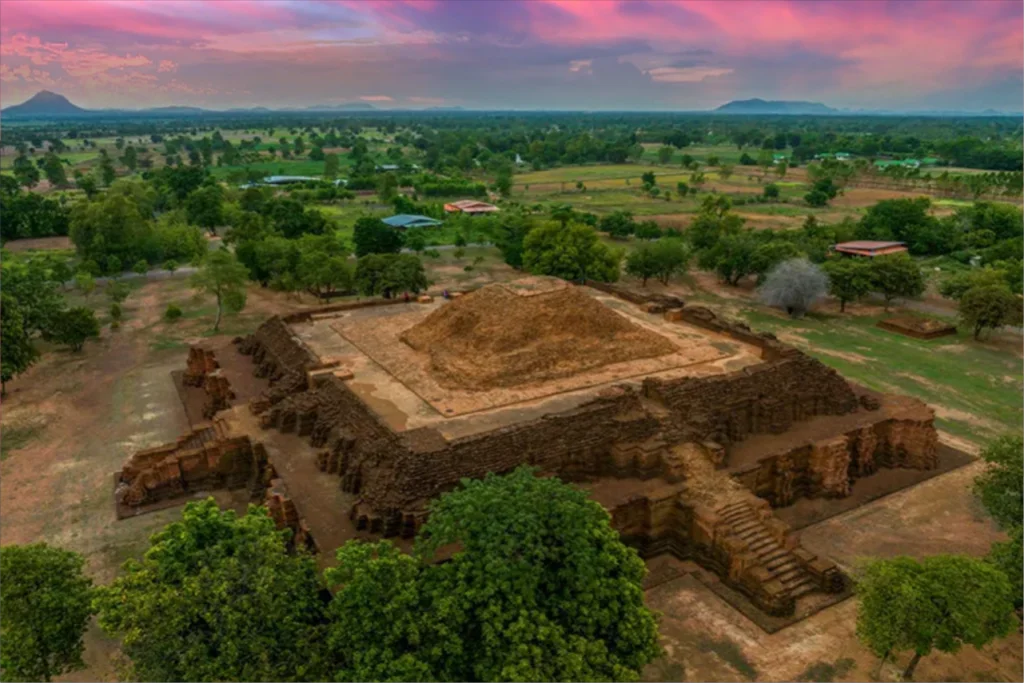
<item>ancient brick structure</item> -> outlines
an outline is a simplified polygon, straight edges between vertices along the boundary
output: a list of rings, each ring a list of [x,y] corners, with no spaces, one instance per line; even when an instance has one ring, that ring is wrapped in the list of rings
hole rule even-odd
[[[605,285],[600,288],[639,305],[645,310],[758,348],[761,362],[728,372],[670,378],[655,375],[637,383],[609,386],[577,406],[462,436],[447,437],[432,426],[395,430],[348,386],[353,374],[329,366],[288,327],[299,320],[272,319],[239,345],[241,352],[252,354],[256,374],[271,378],[271,390],[250,405],[264,427],[294,432],[322,449],[317,462],[324,472],[338,476],[341,488],[360,497],[348,512],[357,528],[387,535],[412,536],[425,518],[427,502],[465,478],[511,470],[524,463],[572,481],[643,480],[650,485],[623,500],[600,498],[625,538],[647,556],[667,551],[712,569],[769,614],[790,614],[795,600],[810,591],[843,591],[845,579],[834,564],[799,547],[783,523],[771,516],[771,506],[786,505],[801,497],[848,495],[852,481],[881,467],[935,467],[937,441],[930,409],[912,398],[879,396],[855,387],[822,363],[765,335],[669,297],[643,297]]]
[[[524,463],[591,489],[625,539],[647,557],[667,552],[700,563],[771,615],[792,614],[796,600],[813,591],[838,593],[847,585],[837,566],[804,550],[771,510],[802,498],[847,496],[854,481],[883,467],[935,468],[937,439],[931,410],[915,399],[880,395],[852,385],[827,366],[767,335],[671,297],[638,294],[614,285],[594,284],[595,288],[638,306],[648,325],[682,326],[681,337],[741,350],[713,362],[694,360],[695,371],[644,373],[627,381],[606,380],[564,402],[512,402],[478,418],[470,410],[450,428],[442,417],[417,418],[434,410],[406,385],[383,399],[366,389],[368,381],[397,381],[351,339],[333,341],[350,316],[377,324],[444,304],[433,302],[399,311],[400,300],[337,304],[268,320],[251,336],[235,340],[239,352],[251,358],[255,375],[269,379],[269,388],[248,404],[262,428],[294,433],[319,449],[316,465],[356,501],[337,515],[349,517],[357,530],[411,538],[426,518],[429,501],[466,478],[506,472]],[[189,434],[174,444],[136,454],[119,475],[118,508],[130,509],[202,487],[252,485],[280,528],[291,528],[296,545],[314,547],[311,536],[281,478],[260,458],[260,447],[216,431],[215,425]],[[195,349],[189,355],[187,382],[207,388],[213,415],[230,405],[230,387],[220,379],[215,357]],[[406,402],[400,425],[380,411],[392,399]]]
[[[152,505],[198,492],[224,488],[229,489],[248,488],[254,492],[263,492],[262,471],[266,464],[266,456],[259,444],[254,447],[247,436],[233,436],[226,434],[223,422],[217,421],[191,431],[172,443],[138,452],[128,459],[116,476],[115,499],[119,518],[136,514]]]
[[[182,378],[183,384],[187,387],[198,387],[204,389],[206,396],[203,407],[203,418],[212,419],[217,412],[229,408],[236,396],[227,378],[223,376],[213,351],[199,346],[192,346],[189,350],[186,368]]]

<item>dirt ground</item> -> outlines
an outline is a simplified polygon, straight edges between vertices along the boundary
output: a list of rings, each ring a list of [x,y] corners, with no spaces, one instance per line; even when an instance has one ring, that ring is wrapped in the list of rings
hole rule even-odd
[[[3,401],[2,426],[4,438],[30,427],[29,438],[20,439],[17,448],[7,448],[0,466],[0,544],[19,544],[43,541],[84,554],[90,575],[98,582],[110,582],[125,559],[142,555],[150,535],[181,516],[180,506],[121,521],[114,520],[113,474],[131,452],[176,439],[189,425],[170,374],[183,368],[188,341],[204,337],[213,323],[212,309],[207,302],[195,301],[185,278],[150,283],[133,292],[124,305],[125,319],[120,331],[104,328],[101,339],[88,343],[81,354],[47,349],[39,363],[10,383]],[[271,315],[296,306],[282,295],[255,288],[250,291],[247,309],[239,316],[226,318],[223,339],[229,339]],[[66,680],[114,680],[113,645],[94,625],[87,633],[86,668]],[[187,316],[173,325],[162,322],[161,316],[170,301],[185,309]],[[221,505],[245,508],[243,503],[224,493],[214,496]],[[102,311],[108,304],[106,299],[94,294],[92,304]]]

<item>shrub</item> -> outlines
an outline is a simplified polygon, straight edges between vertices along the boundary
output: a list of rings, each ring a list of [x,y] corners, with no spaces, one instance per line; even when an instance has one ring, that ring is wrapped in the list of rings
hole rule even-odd
[[[167,306],[164,315],[164,319],[169,322],[176,321],[182,317],[183,313],[180,307],[172,303]]]

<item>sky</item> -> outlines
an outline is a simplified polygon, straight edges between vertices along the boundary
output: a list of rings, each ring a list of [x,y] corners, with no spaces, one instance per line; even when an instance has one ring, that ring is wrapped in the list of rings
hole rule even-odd
[[[696,110],[713,108],[730,100],[752,98],[820,101],[837,108],[907,110],[1022,110],[1024,3],[1016,0],[384,0],[4,0],[0,2],[0,106],[13,105],[46,88],[86,108],[192,105],[218,109],[255,106],[290,107],[365,102],[384,108],[466,107],[475,109]]]

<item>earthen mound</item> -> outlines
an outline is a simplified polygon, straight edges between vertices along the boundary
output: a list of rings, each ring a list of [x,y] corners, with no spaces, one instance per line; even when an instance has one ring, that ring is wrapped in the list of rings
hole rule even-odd
[[[439,384],[450,389],[485,390],[553,380],[614,363],[665,355],[678,350],[671,341],[628,320],[573,286],[531,295],[517,294],[500,285],[490,285],[460,298],[442,307],[402,334],[401,339],[415,350],[428,354],[432,373]]]

